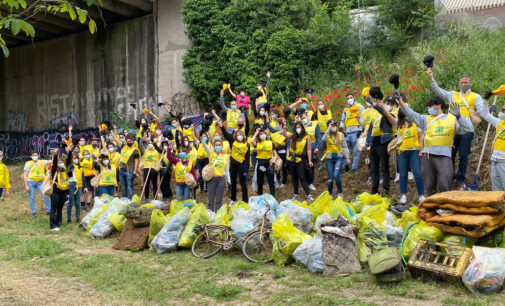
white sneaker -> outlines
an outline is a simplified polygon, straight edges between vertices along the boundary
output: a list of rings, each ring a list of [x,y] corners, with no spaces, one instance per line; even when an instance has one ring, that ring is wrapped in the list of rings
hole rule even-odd
[[[298,195],[296,194],[294,194],[293,198],[290,200],[293,201],[298,200]]]
[[[398,173],[396,173],[395,177],[394,182],[398,182],[400,178],[400,174]]]
[[[400,201],[401,204],[406,204],[407,203],[407,199],[406,195],[402,195]]]
[[[276,188],[284,188],[285,186],[286,185],[282,184],[278,187]]]
[[[425,201],[425,196],[423,195],[419,196],[418,199],[419,203],[423,201],[424,199]]]
[[[372,183],[372,178],[370,177],[369,176],[366,182],[366,185],[371,185]]]
[[[316,190],[315,186],[312,184],[310,184],[309,186],[309,190],[310,189],[314,191]]]
[[[236,204],[237,202],[232,200],[231,199],[228,205],[228,206],[232,206]]]
[[[343,199],[344,199],[344,194],[343,193],[339,193],[339,195],[338,196]]]
[[[380,184],[383,184],[383,178],[380,178]]]
[[[408,172],[408,180],[413,180],[414,178],[414,176],[412,172]]]
[[[314,197],[313,199],[312,195],[309,194],[307,198],[309,202],[313,202],[314,201]]]
[[[58,227],[50,229],[52,231],[58,232],[61,230],[59,229],[61,228]]]

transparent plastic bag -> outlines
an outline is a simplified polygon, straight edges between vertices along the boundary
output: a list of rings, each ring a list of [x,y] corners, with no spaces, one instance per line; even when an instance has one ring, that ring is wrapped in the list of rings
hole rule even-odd
[[[253,196],[249,198],[248,204],[249,204],[251,209],[255,209],[264,213],[267,209],[267,203],[270,207],[270,212],[275,212],[277,208],[278,204],[277,200],[271,195],[269,194],[264,194],[260,196]]]
[[[111,235],[115,228],[109,220],[109,217],[113,214],[121,211],[127,207],[131,202],[126,198],[114,198],[109,204],[106,209],[101,215],[98,221],[92,227],[89,233],[94,238],[99,238],[104,239]]]
[[[258,212],[254,210],[246,210],[243,208],[238,208],[233,210],[233,218],[231,222],[231,228],[236,236],[240,237],[244,235],[253,229],[255,224],[259,223],[262,219],[262,215]]]
[[[93,207],[86,215],[82,220],[81,223],[87,230],[89,223],[89,222],[92,217],[99,213],[101,213],[104,211],[103,207],[107,205],[109,201],[107,201],[104,199],[97,197],[94,198],[94,203]]]
[[[192,216],[190,208],[184,208],[184,209],[175,214],[172,218],[170,218],[160,231],[154,238],[151,243],[152,248],[155,249],[158,254],[161,254],[166,252],[175,250],[178,244],[182,233],[186,224],[191,217]]]
[[[293,258],[298,262],[300,262],[303,266],[308,268],[312,273],[322,273],[323,271],[322,238],[311,238],[303,241],[301,245],[297,247],[293,254]]]
[[[462,277],[462,280],[465,285],[471,292],[483,294],[491,294],[501,289],[505,276],[505,266],[502,257],[498,254],[492,252],[492,251],[488,251],[476,258],[469,264]]]
[[[317,236],[322,237],[321,227],[323,224],[328,222],[332,220],[331,216],[327,213],[323,213],[317,217],[315,224],[316,235],[319,235]]]
[[[372,251],[384,249],[388,246],[387,234],[385,228],[382,226],[374,219],[365,216],[360,218],[358,235],[357,236],[358,253],[360,262],[362,264],[366,264],[368,260],[368,256],[372,253]]]
[[[148,241],[148,245],[152,250],[151,243],[154,238],[159,232],[163,227],[169,219],[168,215],[164,216],[163,212],[159,209],[153,209],[152,214],[151,212],[150,227],[150,231]]]
[[[276,211],[276,215],[284,214],[288,216],[292,221],[295,227],[301,230],[306,233],[310,233],[312,229],[313,225],[312,218],[313,216],[311,211],[307,208],[297,205],[293,204],[291,200],[287,200],[280,203]]]

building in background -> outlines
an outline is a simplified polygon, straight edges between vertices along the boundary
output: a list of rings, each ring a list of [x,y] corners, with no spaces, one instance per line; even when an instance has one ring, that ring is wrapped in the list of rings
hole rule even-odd
[[[436,0],[435,3],[436,7],[440,10],[438,17],[450,20],[457,20],[463,17],[468,17],[476,23],[488,28],[503,28],[505,25],[505,0]]]

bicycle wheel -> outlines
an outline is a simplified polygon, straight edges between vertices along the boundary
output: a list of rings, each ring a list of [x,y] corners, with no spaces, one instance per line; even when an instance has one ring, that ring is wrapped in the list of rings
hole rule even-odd
[[[223,226],[205,226],[203,231],[195,240],[192,245],[191,251],[193,256],[200,258],[209,258],[213,256],[219,252],[223,247],[224,243],[228,241],[229,234],[227,229]]]
[[[272,253],[273,245],[269,237],[271,232],[270,230],[265,230],[262,235],[259,230],[248,235],[248,236],[244,241],[242,247],[242,251],[245,257],[250,261],[254,262],[267,263],[273,261]]]

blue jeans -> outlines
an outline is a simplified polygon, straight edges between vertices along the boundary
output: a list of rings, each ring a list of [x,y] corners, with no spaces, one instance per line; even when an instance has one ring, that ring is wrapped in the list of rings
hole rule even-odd
[[[459,152],[459,165],[456,177],[460,183],[464,183],[466,180],[466,171],[468,164],[468,158],[471,148],[471,143],[474,135],[473,131],[462,135],[455,134],[454,138],[453,147],[452,151],[452,155],[453,169],[455,169],[456,154]]]
[[[35,215],[37,211],[35,203],[35,192],[37,189],[42,196],[43,197],[46,211],[46,213],[50,213],[51,207],[50,198],[42,194],[42,182],[40,182],[28,181],[27,183],[30,190],[29,193],[29,201],[30,203],[31,213]]]
[[[77,188],[77,183],[75,182],[70,182],[69,185],[69,196],[67,210],[67,221],[71,222],[72,210],[72,206],[75,205],[75,212],[76,220],[77,222],[80,218],[80,199],[82,191],[83,188]]]
[[[133,172],[131,169],[130,171],[124,170],[120,170],[119,172],[119,176],[121,184],[122,192],[122,197],[125,197],[131,200],[134,194],[134,191],[133,187],[134,179]]]
[[[0,198],[2,196],[3,192],[3,188],[0,188]]]
[[[104,194],[109,194],[107,195],[113,196],[114,194],[114,187],[116,186],[99,186],[98,189],[97,194],[99,197]]]
[[[352,151],[353,158],[352,159],[352,170],[356,170],[359,162],[360,154],[359,150],[357,148],[358,133],[357,132],[355,133],[350,133],[346,135],[345,140],[347,144],[349,151],[353,150]]]
[[[342,193],[342,186],[340,178],[340,174],[342,167],[344,158],[342,157],[338,157],[333,159],[326,159],[326,166],[328,174],[328,190],[331,196],[333,189],[333,181],[337,185],[338,193]]]
[[[409,168],[413,172],[417,189],[418,195],[424,195],[424,185],[423,176],[422,176],[420,159],[418,150],[409,150],[397,155],[400,177],[400,190],[402,195],[407,193],[408,176]]]
[[[185,184],[183,185],[176,185],[176,195],[178,200],[180,201],[189,199],[190,195],[190,188]]]

